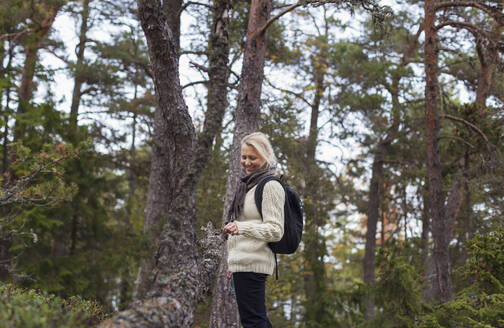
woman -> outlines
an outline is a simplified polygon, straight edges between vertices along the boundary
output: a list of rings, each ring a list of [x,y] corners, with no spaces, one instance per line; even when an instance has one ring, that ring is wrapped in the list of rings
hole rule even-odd
[[[274,174],[276,159],[270,143],[265,135],[261,133],[253,133],[243,138],[241,144],[241,162],[245,175],[240,181],[228,215],[228,223],[223,227],[223,232],[231,235],[227,240],[228,254],[228,276],[232,275],[241,322],[244,328],[254,327],[263,328],[272,327],[266,313],[265,298],[265,284],[267,275],[271,275],[275,267],[274,254],[268,246],[268,242],[276,242],[282,238],[284,227],[284,211],[285,193],[281,184],[277,181],[269,181],[265,184],[263,192],[262,209],[263,218],[259,213],[254,198],[255,187],[262,178]]]

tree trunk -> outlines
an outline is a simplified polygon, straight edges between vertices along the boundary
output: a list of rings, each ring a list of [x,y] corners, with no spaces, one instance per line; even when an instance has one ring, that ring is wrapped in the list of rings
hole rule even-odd
[[[252,0],[250,7],[248,24],[241,77],[241,81],[235,118],[235,125],[232,145],[229,175],[227,181],[226,198],[224,204],[223,222],[227,221],[227,211],[233,198],[238,181],[243,172],[240,163],[241,139],[248,134],[257,131],[259,127],[262,82],[263,82],[266,45],[266,32],[256,33],[260,28],[266,24],[272,8],[272,0]],[[223,255],[214,288],[210,322],[210,327],[214,328],[221,327],[239,327],[237,308],[235,302],[230,296],[228,279],[226,275],[227,269],[227,257]],[[220,252],[225,253],[224,248]]]
[[[4,122],[4,126],[2,146],[2,174],[6,173],[9,168],[9,155],[8,151],[9,137],[9,127],[8,123],[11,118],[11,107],[10,109],[11,101],[11,84],[9,83],[4,87],[5,93],[5,106],[3,112]],[[12,63],[14,56],[14,46],[13,42],[9,40],[8,45],[8,56],[7,63],[5,69],[4,68],[5,73],[9,73],[12,68]]]
[[[473,217],[474,215],[472,206],[472,196],[469,183],[467,179],[464,182],[464,187],[465,193],[464,197],[465,213],[465,233],[464,240],[471,240],[474,236],[475,228],[473,222]],[[468,148],[465,155],[465,169],[468,170],[470,163],[469,165],[470,156]]]
[[[77,46],[77,53],[76,70],[74,73],[74,86],[70,112],[70,125],[69,130],[70,140],[73,144],[77,142],[76,134],[78,130],[78,122],[77,117],[82,95],[81,90],[83,79],[80,75],[80,71],[84,62],[84,52],[86,47],[88,26],[88,21],[90,13],[90,7],[89,5],[92,0],[84,0],[82,4],[81,19],[81,23],[79,35],[79,43]],[[72,217],[71,228],[70,249],[69,254],[74,255],[76,250],[78,226],[79,226],[79,216],[76,212]],[[55,244],[60,243],[64,244],[57,247],[65,247],[63,240],[59,241],[55,241]],[[77,199],[73,199],[75,204],[78,202]],[[77,206],[72,207],[77,209]]]
[[[481,70],[479,74],[477,89],[476,98],[475,103],[482,107],[486,107],[486,100],[489,98],[492,77],[496,66],[495,64],[488,64],[480,61],[481,65]],[[495,55],[497,55],[497,51],[495,49]],[[488,51],[493,51],[492,49]]]
[[[429,199],[430,197],[428,193],[428,186],[422,192],[423,207],[422,210],[422,225],[421,242],[421,246],[422,252],[424,259],[424,263],[427,263],[429,249],[428,244],[429,240],[430,222],[431,217],[429,212],[430,208]]]
[[[376,150],[372,168],[372,178],[370,184],[369,193],[368,214],[364,263],[364,282],[372,286],[375,280],[375,254],[377,225],[379,217],[380,198],[381,190],[380,186],[383,182],[383,162],[387,154],[388,148],[393,141],[397,138],[397,133],[399,128],[401,107],[399,95],[401,75],[398,72],[392,75],[392,83],[387,88],[391,95],[392,103],[392,122],[390,126],[386,137],[379,142]],[[422,31],[422,27],[420,24],[418,31],[412,38],[404,52],[399,65],[402,69],[409,64],[410,58],[416,51],[418,47],[418,40]],[[369,295],[365,295],[364,298],[365,313],[364,313],[366,321],[371,321],[374,317],[374,303],[372,299]],[[385,240],[385,223],[382,219],[381,244],[383,247]]]
[[[70,114],[70,131],[72,134],[76,132],[78,119],[78,112],[81,100],[82,92],[81,88],[84,82],[81,71],[82,67],[84,63],[84,58],[87,40],[88,24],[89,17],[90,13],[90,2],[93,0],[84,0],[82,6],[81,19],[81,23],[79,37],[79,43],[77,47],[77,54],[76,69],[74,81],[74,86]]]
[[[17,113],[18,117],[14,129],[14,140],[17,140],[24,135],[25,125],[22,121],[25,113],[27,112],[29,103],[31,101],[33,94],[33,81],[36,65],[38,58],[38,52],[50,30],[59,11],[62,7],[64,3],[62,0],[53,2],[41,3],[38,7],[39,12],[42,16],[38,25],[30,36],[28,43],[25,48],[25,59],[18,94],[19,101]]]
[[[180,256],[185,252],[192,252],[194,244],[194,228],[189,216],[185,218],[177,217],[180,212],[191,212],[194,204],[192,194],[182,203],[173,203],[179,185],[188,165],[192,159],[194,128],[182,95],[179,78],[178,67],[178,36],[168,22],[167,16],[172,14],[170,10],[167,14],[160,6],[160,1],[151,2],[140,0],[138,2],[140,20],[147,39],[156,93],[156,106],[151,167],[149,181],[149,189],[147,198],[145,224],[144,229],[150,236],[151,242],[158,247],[158,256],[163,256],[165,252],[172,252]],[[163,239],[169,236],[167,228],[172,228],[174,234],[178,235],[178,240]],[[155,283],[158,279],[147,281],[147,290]],[[194,260],[194,255],[187,254],[189,263]],[[173,1],[176,8],[180,1]],[[181,226],[185,226],[188,230],[183,230]],[[181,245],[188,248],[179,248]]]
[[[0,238],[0,279],[1,281],[5,281],[9,276],[10,272],[11,256],[10,249],[12,245],[12,238],[9,234],[4,237],[5,238]]]
[[[152,149],[152,158],[148,192],[145,213],[144,231],[148,235],[152,245],[156,248],[160,248],[160,237],[163,226],[168,219],[167,213],[175,196],[175,192],[193,156],[193,148],[194,128],[182,95],[178,71],[180,15],[181,1],[177,0],[147,2],[142,0],[138,0],[139,16],[148,44],[156,96],[156,109],[154,119],[154,131]],[[139,298],[143,298],[151,286],[152,280],[150,276],[156,265],[153,258],[142,261],[137,280],[135,295]],[[194,231],[194,226],[187,231],[190,236]],[[184,206],[190,201],[194,200],[192,194]],[[175,226],[177,232],[181,227]]]
[[[432,223],[432,231],[434,242],[433,260],[435,269],[440,301],[445,302],[453,299],[453,292],[450,271],[449,244],[454,223],[462,201],[461,193],[464,185],[459,181],[460,176],[455,176],[451,188],[450,194],[444,205],[445,197],[442,188],[441,163],[438,135],[440,128],[440,124],[437,106],[438,80],[437,56],[439,51],[437,37],[437,31],[441,26],[436,27],[436,12],[452,7],[471,7],[482,11],[495,19],[497,28],[502,21],[501,17],[502,6],[497,10],[492,6],[478,2],[437,2],[433,0],[426,0],[424,5],[425,21],[424,29],[425,33],[425,66],[426,78],[425,97],[427,156],[427,162]],[[483,49],[479,43],[477,49],[482,68],[479,78],[476,103],[484,106],[488,97],[491,79],[493,72],[493,55],[491,49]],[[453,25],[449,21],[446,25]],[[460,23],[454,25],[460,27]]]
[[[487,45],[485,46],[477,40],[476,48],[479,60],[481,66],[478,79],[478,83],[476,91],[476,98],[475,103],[482,107],[486,107],[486,101],[490,94],[491,85],[493,74],[495,70],[497,65],[496,65],[499,57],[498,52],[498,48],[496,45],[490,46]],[[503,28],[496,22],[494,22],[493,31],[496,35],[500,35]]]
[[[157,249],[155,260],[151,262],[153,270],[150,274],[144,272],[145,301],[135,301],[129,309],[102,323],[101,327],[189,327],[193,324],[194,311],[200,298],[208,289],[212,281],[220,259],[219,249],[223,241],[219,232],[210,231],[200,245],[201,255],[196,246],[195,225],[196,220],[195,197],[197,174],[194,163],[195,156],[193,146],[194,128],[182,95],[178,69],[178,12],[172,8],[180,8],[181,2],[173,0],[162,3],[158,1],[138,0],[139,17],[147,39],[156,93],[156,107],[152,157],[146,212],[145,227]],[[157,231],[162,226],[162,232]]]
[[[370,286],[373,286],[375,281],[375,254],[376,240],[377,224],[379,216],[380,198],[380,187],[383,182],[383,162],[385,157],[386,149],[384,144],[380,143],[376,151],[372,167],[372,176],[370,184],[368,205],[366,238],[364,262],[364,282]],[[374,303],[370,295],[365,295],[364,299],[365,313],[364,313],[366,321],[371,321],[374,317]]]
[[[425,66],[426,76],[425,97],[426,129],[427,156],[428,179],[432,221],[432,231],[434,242],[434,250],[433,254],[437,277],[437,282],[439,290],[439,297],[441,302],[446,302],[453,299],[453,293],[451,277],[449,251],[449,223],[445,215],[444,198],[442,187],[442,183],[440,153],[438,133],[440,128],[440,124],[437,105],[438,83],[438,69],[437,65],[438,47],[438,42],[435,27],[436,16],[434,0],[426,0],[424,5],[425,17]]]
[[[304,278],[304,289],[306,298],[304,320],[308,326],[312,325],[316,323],[321,324],[331,321],[327,318],[329,312],[326,298],[327,288],[327,282],[324,258],[326,251],[325,239],[319,232],[326,222],[325,217],[327,214],[320,211],[317,205],[319,199],[317,191],[320,171],[316,162],[316,150],[318,142],[318,122],[320,111],[320,107],[325,89],[324,81],[327,68],[327,53],[324,48],[321,48],[316,60],[312,60],[312,66],[314,70],[313,80],[315,88],[315,93],[311,107],[310,127],[305,150],[305,157],[304,178],[306,182],[306,187],[304,191],[304,199],[311,199],[304,204],[304,210],[306,221],[305,231],[303,238],[305,246],[304,249],[304,264],[306,271]],[[324,39],[327,43],[327,32]]]

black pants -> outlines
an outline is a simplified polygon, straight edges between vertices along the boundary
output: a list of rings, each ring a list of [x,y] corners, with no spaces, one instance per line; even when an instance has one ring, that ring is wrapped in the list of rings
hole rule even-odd
[[[235,272],[233,275],[233,280],[241,323],[244,328],[273,328],[266,314],[265,297],[265,286],[267,275],[258,273],[248,272]]]

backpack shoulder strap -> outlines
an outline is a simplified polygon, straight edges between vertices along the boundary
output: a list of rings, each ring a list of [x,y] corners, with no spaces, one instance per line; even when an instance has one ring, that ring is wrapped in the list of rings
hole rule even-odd
[[[264,178],[257,184],[257,186],[254,195],[255,202],[259,213],[262,219],[262,205],[263,193],[264,187],[266,183],[273,180],[277,181],[283,185],[281,179],[275,176],[268,176]]]

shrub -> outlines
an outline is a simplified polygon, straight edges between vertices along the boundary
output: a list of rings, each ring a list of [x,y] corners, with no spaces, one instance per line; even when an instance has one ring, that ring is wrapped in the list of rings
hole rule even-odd
[[[420,328],[433,328],[470,327],[483,328],[504,327],[504,229],[500,228],[496,231],[483,235],[476,235],[467,245],[471,257],[465,266],[463,276],[469,287],[458,293],[454,300],[435,307],[432,313],[426,315],[421,319]]]
[[[20,327],[26,328],[35,327],[66,327],[71,328],[86,327],[95,325],[105,319],[105,315],[99,304],[93,301],[84,300],[77,296],[73,296],[68,299],[63,299],[50,294],[38,291],[19,288],[13,285],[0,283],[0,321],[3,328]]]

